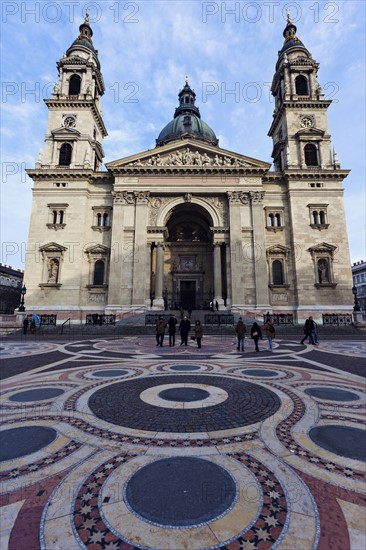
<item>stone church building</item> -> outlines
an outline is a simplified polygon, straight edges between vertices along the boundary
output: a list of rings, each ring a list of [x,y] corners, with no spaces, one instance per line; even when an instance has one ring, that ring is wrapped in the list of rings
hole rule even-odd
[[[296,28],[288,16],[283,46],[279,53],[272,85],[275,107],[268,134],[273,140],[273,169],[269,163],[220,148],[215,132],[202,120],[195,94],[186,79],[173,119],[159,132],[154,149],[106,163],[107,171],[102,171],[103,140],[107,135],[101,112],[101,99],[105,91],[98,54],[92,43],[92,31],[87,16],[78,36],[57,64],[59,79],[50,99],[45,100],[49,113],[44,152],[40,152],[35,168],[27,171],[34,183],[28,250],[37,252],[28,255],[25,274],[27,312],[57,313],[59,322],[64,319],[81,320],[89,313],[115,313],[118,317],[130,310],[161,310],[165,307],[206,308],[213,299],[222,310],[253,314],[261,317],[264,312],[291,313],[298,322],[311,314],[319,320],[322,313],[344,313],[352,311],[352,280],[344,209],[342,181],[350,171],[341,169],[335,150],[331,146],[327,114],[331,101],[325,99],[317,79],[318,64],[296,35]]]

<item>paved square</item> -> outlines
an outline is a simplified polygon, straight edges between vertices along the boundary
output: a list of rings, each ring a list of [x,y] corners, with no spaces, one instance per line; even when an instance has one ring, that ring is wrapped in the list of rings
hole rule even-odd
[[[4,340],[1,344],[1,394],[2,424],[0,454],[1,464],[1,548],[35,550],[158,548],[168,550],[222,548],[233,550],[277,548],[359,550],[364,547],[366,532],[365,346],[361,340],[325,340],[317,347],[301,345],[296,341],[276,339],[273,353],[268,352],[263,340],[260,353],[255,353],[252,341],[246,341],[246,352],[237,352],[234,337],[205,336],[201,350],[192,340],[187,347],[156,347],[155,337],[145,336],[128,338],[63,342]]]

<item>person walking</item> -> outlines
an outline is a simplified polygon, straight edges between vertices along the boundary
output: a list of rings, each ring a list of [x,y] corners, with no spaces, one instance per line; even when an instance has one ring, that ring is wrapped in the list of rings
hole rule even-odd
[[[267,339],[268,341],[268,349],[271,353],[273,351],[272,344],[274,342],[272,342],[275,337],[275,329],[269,317],[266,322],[263,328],[265,330]]]
[[[192,309],[190,306],[187,311],[188,311],[188,318],[191,319]]]
[[[195,336],[195,340],[196,338],[198,348],[199,348],[203,347],[201,345],[203,334],[203,328],[199,320],[197,320],[196,319],[194,328]]]
[[[312,316],[309,317],[310,324],[310,328],[313,339],[314,345],[317,345],[319,341],[317,331],[317,323],[314,321]],[[311,342],[309,339],[309,343],[311,343]]]
[[[163,347],[163,342],[165,334],[166,323],[162,317],[160,317],[157,323],[156,328],[156,336],[157,346]]]
[[[215,302],[216,311],[219,311],[219,305],[217,299]]]
[[[170,316],[168,323],[169,345],[170,346],[175,346],[175,338],[177,321],[176,317],[173,315]]]
[[[185,314],[184,316],[180,323],[179,328],[180,333],[181,337],[181,345],[185,344],[183,345],[187,346],[188,344],[188,336],[191,326],[190,322]]]
[[[29,322],[26,316],[23,321],[23,334],[26,335],[27,333],[28,328],[29,324]]]
[[[315,327],[314,322],[310,316],[305,322],[304,329],[304,336],[300,343],[304,345],[304,341],[308,338],[310,343],[314,345],[316,345],[314,341],[312,332]]]
[[[258,345],[259,338],[260,339],[262,339],[262,334],[260,326],[256,323],[258,322],[254,322],[251,328],[251,337],[254,341],[255,347],[255,351],[258,352],[260,351]]]
[[[246,326],[243,321],[241,316],[240,318],[239,316],[238,322],[235,327],[235,333],[236,331],[238,341],[237,346],[237,351],[241,351],[244,352],[244,342],[246,330]]]

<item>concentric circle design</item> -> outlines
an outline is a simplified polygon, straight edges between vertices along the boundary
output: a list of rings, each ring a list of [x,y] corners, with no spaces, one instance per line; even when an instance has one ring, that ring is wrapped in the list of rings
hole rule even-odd
[[[143,467],[134,474],[127,484],[125,492],[126,501],[132,510],[147,521],[166,527],[192,527],[214,520],[230,509],[236,497],[236,488],[234,480],[224,468],[206,460],[194,457],[176,457],[159,460]]]
[[[0,433],[0,460],[3,461],[21,457],[38,451],[53,442],[57,436],[57,431],[52,428],[44,426],[27,426],[8,429]]]
[[[162,432],[203,432],[236,428],[259,422],[272,415],[279,409],[281,402],[277,394],[267,388],[251,382],[231,378],[202,375],[170,375],[166,376],[155,376],[118,382],[104,387],[94,392],[88,400],[89,407],[98,418],[110,423],[135,429]],[[184,409],[174,408],[170,409],[151,405],[151,401],[145,402],[142,397],[146,391],[159,393],[155,387],[165,385],[190,385],[213,386],[227,393],[228,397],[222,402],[212,407],[190,409],[185,407]]]
[[[204,389],[192,387],[178,387],[169,389],[163,390],[157,395],[161,398],[169,401],[188,402],[192,402],[205,399],[210,396],[210,393]]]
[[[257,377],[265,377],[263,378],[270,377],[274,377],[279,375],[280,374],[276,371],[265,369],[244,369],[243,371],[242,369],[242,374]]]
[[[343,402],[360,400],[360,397],[356,393],[346,390],[340,388],[330,387],[312,387],[304,390],[305,393],[313,397],[325,400],[329,400]]]
[[[181,371],[185,372],[192,371],[196,371],[201,370],[201,367],[196,365],[188,365],[180,364],[178,365],[174,365],[170,367],[170,370],[175,371]]]
[[[365,444],[366,432],[359,428],[352,427],[341,425],[323,425],[321,426],[316,426],[309,431],[309,436],[311,440],[322,448],[335,454],[348,458],[366,461],[366,446]]]
[[[8,400],[15,402],[20,402],[24,403],[27,402],[40,401],[49,399],[57,397],[65,392],[64,390],[59,388],[53,388],[48,387],[44,388],[37,388],[18,392],[10,396]]]
[[[124,376],[128,374],[129,374],[127,370],[117,369],[105,369],[107,370],[97,371],[93,372],[93,376],[103,378]]]

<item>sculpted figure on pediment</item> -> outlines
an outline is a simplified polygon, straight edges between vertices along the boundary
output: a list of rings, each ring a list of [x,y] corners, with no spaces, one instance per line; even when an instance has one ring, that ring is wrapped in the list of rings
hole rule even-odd
[[[193,151],[188,146],[183,150],[177,150],[165,155],[158,153],[147,158],[138,160],[129,164],[132,166],[196,166],[237,167],[248,166],[243,160],[217,154],[210,156],[207,152],[201,153],[197,150]]]

